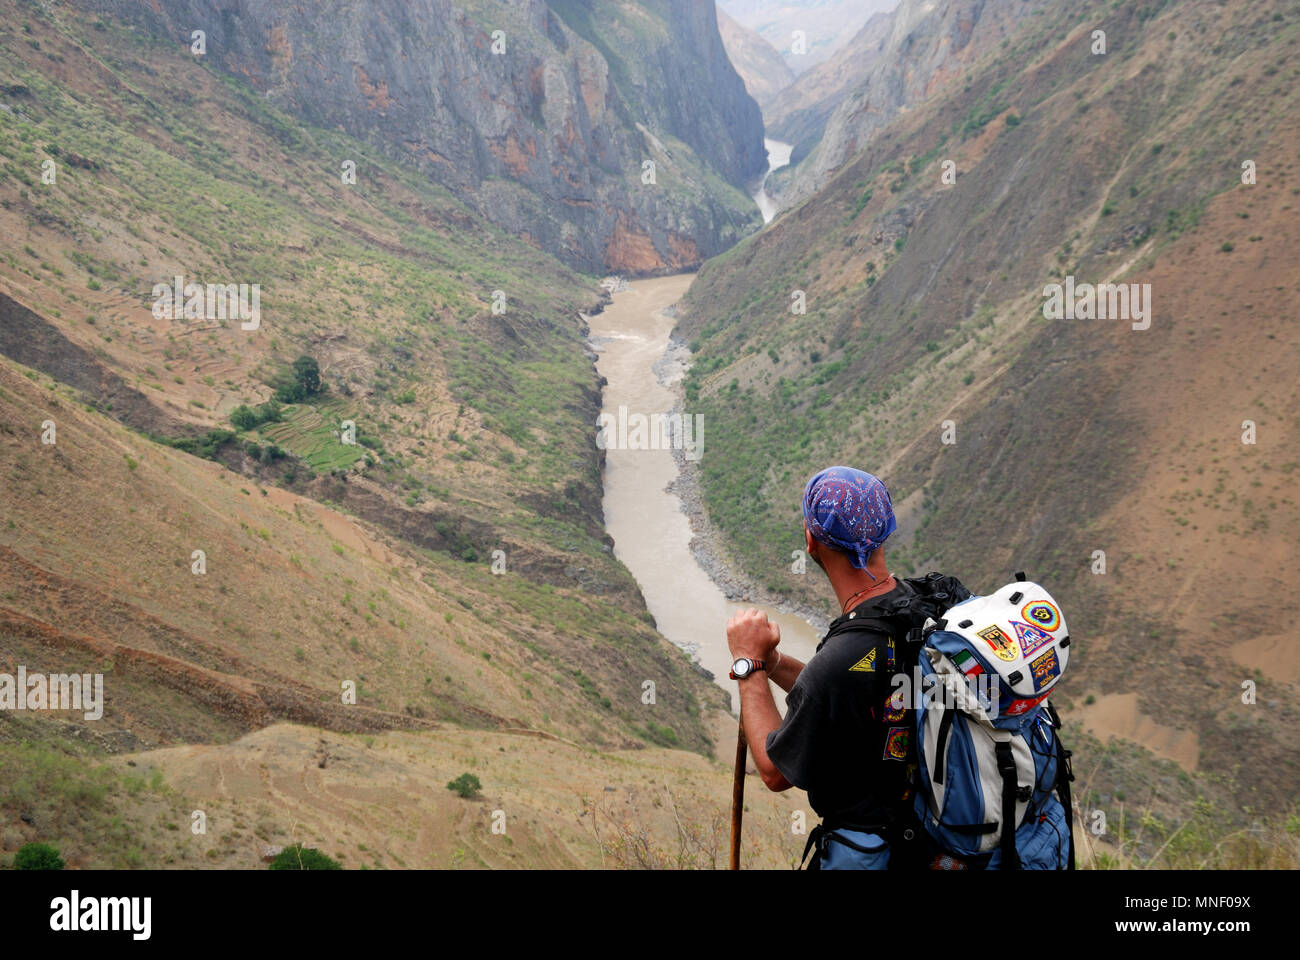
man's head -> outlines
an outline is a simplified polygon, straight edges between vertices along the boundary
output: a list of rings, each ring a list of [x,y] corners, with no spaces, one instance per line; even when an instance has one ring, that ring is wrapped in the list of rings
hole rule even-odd
[[[884,484],[874,475],[845,466],[834,466],[822,471],[810,479],[805,489],[802,506],[809,555],[830,574],[833,567],[867,570],[871,556],[897,528],[889,493]],[[823,548],[830,548],[829,556]]]

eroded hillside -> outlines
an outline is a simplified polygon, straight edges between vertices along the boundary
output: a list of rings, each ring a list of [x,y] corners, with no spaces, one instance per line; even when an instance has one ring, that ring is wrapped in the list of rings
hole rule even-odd
[[[579,311],[600,309],[599,281],[493,224],[481,211],[404,160],[346,132],[305,124],[249,85],[105,17],[87,20],[74,7],[3,0],[0,21],[0,631],[0,672],[101,673],[106,680],[103,718],[0,711],[2,848],[54,838],[80,867],[184,862],[178,847],[119,829],[156,814],[173,827],[214,793],[192,783],[181,796],[132,771],[172,768],[149,759],[156,748],[190,744],[238,757],[257,732],[289,722],[327,738],[403,730],[434,743],[449,730],[567,744],[599,781],[651,744],[694,755],[724,798],[728,776],[711,759],[725,696],[654,630],[634,581],[613,555],[600,516],[600,453],[591,441],[600,390]],[[168,315],[158,298],[179,276],[183,284],[258,285],[258,316]],[[320,389],[274,402],[301,357],[319,369]],[[598,847],[568,858],[548,833],[520,864],[588,863]],[[211,787],[233,803],[252,802],[258,784],[235,775]],[[313,793],[299,815],[334,830],[328,800]],[[281,841],[294,822],[281,807],[254,832]],[[390,800],[382,785],[357,794],[376,824]],[[251,847],[197,861],[244,866]],[[303,775],[291,750],[279,757],[284,777]],[[423,775],[447,794],[441,760]],[[536,766],[538,797],[550,768]]]

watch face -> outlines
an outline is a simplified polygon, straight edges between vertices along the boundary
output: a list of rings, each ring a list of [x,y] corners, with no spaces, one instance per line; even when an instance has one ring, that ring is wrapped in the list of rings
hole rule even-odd
[[[743,677],[748,675],[751,669],[751,661],[742,657],[733,663],[732,670],[738,677]]]

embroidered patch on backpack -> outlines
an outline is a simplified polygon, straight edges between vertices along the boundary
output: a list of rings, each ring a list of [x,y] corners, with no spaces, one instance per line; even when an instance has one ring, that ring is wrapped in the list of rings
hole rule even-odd
[[[1012,620],[1010,622],[1017,634],[1022,651],[1026,657],[1046,644],[1052,642],[1055,638],[1038,627],[1034,625]]]
[[[1048,693],[1044,693],[1040,695],[1032,698],[1013,700],[1003,712],[1006,716],[1018,716],[1028,711],[1047,698]]]
[[[1019,654],[1016,644],[998,625],[994,624],[977,632],[977,636],[985,640],[998,658],[1004,661],[1010,662],[1016,660]]]
[[[1047,601],[1036,601],[1027,604],[1022,608],[1021,612],[1025,619],[1048,631],[1055,631],[1060,625],[1061,619],[1059,610],[1051,603]]]
[[[875,660],[877,653],[877,649],[873,648],[869,653],[848,669],[851,672],[871,672],[875,670]]]
[[[1032,672],[1035,691],[1041,690],[1060,675],[1060,665],[1055,648],[1046,652],[1030,663],[1030,667]]]
[[[953,664],[968,678],[973,678],[984,672],[982,666],[974,655],[966,650],[959,650],[951,659]]]
[[[883,758],[903,761],[907,759],[910,740],[910,728],[905,727],[891,727],[888,732],[885,743]]]

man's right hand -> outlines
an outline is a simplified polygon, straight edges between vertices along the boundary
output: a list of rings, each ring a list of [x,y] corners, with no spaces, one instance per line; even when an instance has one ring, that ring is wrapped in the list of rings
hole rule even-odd
[[[780,632],[779,625],[769,620],[766,613],[753,607],[733,615],[726,625],[728,645],[733,659],[744,657],[767,662],[774,657],[776,648],[780,641]]]

